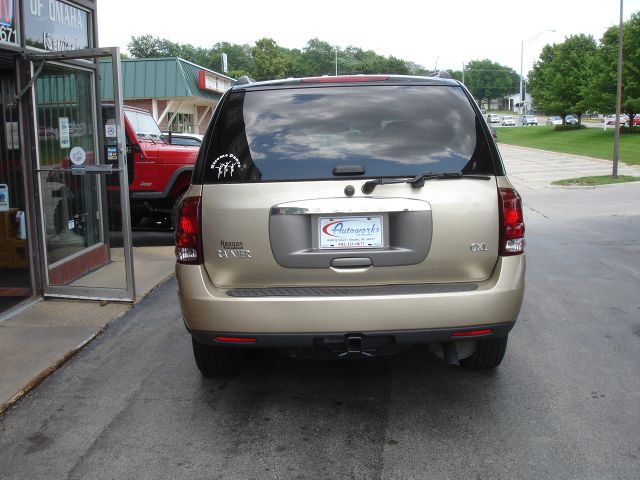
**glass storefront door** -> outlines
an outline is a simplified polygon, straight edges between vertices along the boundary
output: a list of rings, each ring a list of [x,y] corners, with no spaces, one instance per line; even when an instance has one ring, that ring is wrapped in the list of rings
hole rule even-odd
[[[34,116],[37,135],[37,167],[36,171],[40,200],[40,221],[42,228],[41,250],[46,274],[45,295],[54,296],[119,300],[133,300],[134,296],[130,225],[129,220],[125,144],[122,117],[121,97],[116,101],[117,121],[113,124],[103,126],[99,110],[96,63],[84,62],[68,63],[69,57],[92,59],[101,56],[95,49],[62,54],[43,54],[32,59]],[[120,59],[116,49],[109,49],[114,65],[114,83],[119,84]],[[109,150],[109,159],[105,154],[105,136],[111,144],[116,143],[119,148]]]

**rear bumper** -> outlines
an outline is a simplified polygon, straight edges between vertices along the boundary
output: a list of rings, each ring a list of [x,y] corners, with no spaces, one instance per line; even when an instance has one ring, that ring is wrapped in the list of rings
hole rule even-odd
[[[407,333],[407,338],[417,338],[424,333],[429,340],[441,330],[445,331],[495,325],[513,325],[519,313],[524,292],[525,257],[521,256],[500,257],[490,278],[477,284],[473,290],[453,291],[439,291],[426,293],[382,295],[378,294],[334,296],[329,295],[289,296],[230,296],[227,289],[218,288],[211,283],[203,267],[177,264],[176,271],[179,287],[179,298],[186,327],[191,332],[214,332],[218,334],[250,335],[254,337],[264,333],[265,341],[273,336],[285,338],[288,334],[298,337],[339,334],[354,332],[361,334],[391,332],[403,338],[403,332]]]
[[[321,346],[328,348],[337,348],[348,343],[348,338],[356,336],[363,344],[382,345],[407,345],[437,343],[444,343],[456,341],[497,338],[507,335],[516,323],[511,323],[476,326],[472,328],[456,329],[434,329],[391,331],[376,331],[363,334],[356,332],[345,332],[289,333],[254,334],[250,335],[242,333],[238,334],[226,332],[190,331],[194,339],[203,344],[217,346],[235,346],[245,348],[310,348]],[[486,332],[478,335],[474,332]],[[465,336],[466,331],[469,335]]]

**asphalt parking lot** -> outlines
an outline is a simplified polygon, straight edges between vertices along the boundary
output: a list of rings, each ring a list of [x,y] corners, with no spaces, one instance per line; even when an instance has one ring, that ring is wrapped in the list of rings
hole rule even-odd
[[[175,297],[176,281],[167,282],[118,321],[0,419],[0,464],[3,478],[65,478],[374,479],[637,479],[640,468],[640,334],[638,286],[640,282],[640,183],[591,188],[550,187],[549,181],[608,165],[501,145],[503,158],[524,199],[527,228],[527,284],[524,303],[503,364],[493,372],[470,371],[444,365],[424,348],[415,348],[396,356],[364,361],[322,361],[292,358],[264,352],[251,357],[240,374],[231,378],[203,379],[197,371]],[[554,161],[563,168],[549,169]]]

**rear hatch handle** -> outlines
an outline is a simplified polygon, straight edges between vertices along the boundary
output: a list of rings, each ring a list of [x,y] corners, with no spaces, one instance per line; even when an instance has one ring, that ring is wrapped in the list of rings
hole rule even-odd
[[[366,268],[372,266],[372,259],[368,257],[350,257],[348,258],[335,258],[331,260],[331,267],[336,268]]]

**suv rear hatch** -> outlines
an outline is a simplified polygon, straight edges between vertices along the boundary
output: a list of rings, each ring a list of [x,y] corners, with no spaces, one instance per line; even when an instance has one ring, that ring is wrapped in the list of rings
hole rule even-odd
[[[497,151],[468,94],[457,82],[425,80],[421,83],[384,81],[358,84],[251,87],[232,91],[226,96],[206,137],[197,172],[203,185],[201,210],[204,265],[212,283],[223,288],[376,285],[428,283],[440,284],[481,282],[490,276],[498,259],[500,214],[496,177],[503,174]]]

